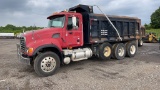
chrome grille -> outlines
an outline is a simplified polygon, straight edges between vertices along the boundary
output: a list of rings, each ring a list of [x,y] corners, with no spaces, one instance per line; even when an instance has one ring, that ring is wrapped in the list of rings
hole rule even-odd
[[[24,37],[20,37],[20,47],[22,52],[25,52],[26,46],[25,42],[25,38]]]

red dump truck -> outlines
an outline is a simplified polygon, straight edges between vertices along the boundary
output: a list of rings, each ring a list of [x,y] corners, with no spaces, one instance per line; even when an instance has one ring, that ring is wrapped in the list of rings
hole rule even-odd
[[[95,55],[100,60],[107,60],[112,58],[120,60],[126,56],[130,57],[134,57],[137,51],[138,45],[137,43],[140,38],[139,36],[141,23],[140,19],[134,17],[106,15],[104,14],[97,14],[93,13],[93,6],[83,5],[78,5],[71,8],[67,11],[63,11],[55,13],[47,18],[49,22],[48,28],[45,28],[41,30],[37,30],[28,32],[23,34],[20,38],[20,43],[17,44],[17,49],[19,60],[29,65],[33,66],[36,73],[40,76],[48,76],[53,75],[60,66],[64,64],[68,64],[72,61],[76,61],[85,60]]]

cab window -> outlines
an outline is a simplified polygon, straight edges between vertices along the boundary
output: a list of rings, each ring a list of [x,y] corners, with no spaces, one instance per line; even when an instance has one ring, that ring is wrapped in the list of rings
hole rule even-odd
[[[64,25],[65,20],[65,16],[63,15],[56,15],[52,17],[51,17],[48,24],[48,27],[57,27],[62,28]]]
[[[72,21],[72,17],[68,17],[68,21],[67,28],[69,30],[77,30],[79,27],[79,19],[80,18],[76,17],[76,26],[74,26]]]

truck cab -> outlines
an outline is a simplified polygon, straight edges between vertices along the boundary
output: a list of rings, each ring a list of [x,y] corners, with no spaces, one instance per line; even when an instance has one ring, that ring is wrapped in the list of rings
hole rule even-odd
[[[33,65],[34,62],[33,62],[39,54],[44,52],[49,51],[56,53],[56,54],[60,61],[59,62],[63,64],[63,53],[62,49],[63,50],[70,48],[80,47],[83,46],[83,23],[82,16],[80,13],[72,12],[68,12],[64,11],[62,12],[56,13],[46,18],[49,19],[48,27],[40,30],[37,30],[24,33],[20,38],[20,44],[17,44],[18,54],[19,59],[23,62],[28,64],[29,65]],[[47,61],[50,62],[52,61]],[[61,60],[62,62],[60,62]]]
[[[61,40],[58,42],[61,42],[61,48],[65,48],[72,47],[82,46],[83,45],[83,41],[82,26],[83,28],[82,19],[82,15],[78,13],[66,12],[65,11],[63,12],[57,13],[52,15],[48,17],[49,21],[49,28],[53,29],[51,28],[61,27],[61,33],[59,33],[60,34],[59,37]],[[56,37],[58,34],[58,33],[57,32]],[[53,34],[52,36],[54,37]]]

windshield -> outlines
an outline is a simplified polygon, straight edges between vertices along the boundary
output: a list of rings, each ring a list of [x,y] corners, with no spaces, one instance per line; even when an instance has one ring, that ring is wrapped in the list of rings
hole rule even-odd
[[[48,27],[58,27],[62,28],[64,25],[65,16],[63,15],[57,15],[59,16],[54,16],[50,18],[48,25]]]

